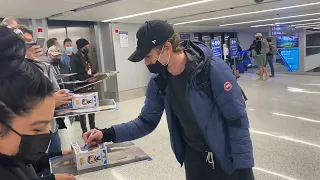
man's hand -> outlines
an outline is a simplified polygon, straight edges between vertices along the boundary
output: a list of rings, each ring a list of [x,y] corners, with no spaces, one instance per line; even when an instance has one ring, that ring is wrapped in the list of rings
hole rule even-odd
[[[83,134],[83,138],[84,140],[89,146],[98,144],[102,142],[103,137],[103,133],[99,130],[95,130],[94,134],[91,135],[91,134],[93,130],[91,130]]]
[[[62,150],[62,155],[68,155],[73,153],[73,151],[71,150],[64,150],[63,152]]]
[[[76,180],[76,177],[71,174],[54,174],[55,178],[55,180]]]
[[[61,89],[63,90],[60,90],[54,93],[55,102],[56,107],[58,107],[62,105],[65,105],[71,103],[71,101],[74,96],[75,95],[71,93],[67,93],[70,91],[66,89]]]
[[[43,49],[38,45],[34,45],[36,46],[33,46],[27,49],[26,51],[26,55],[27,59],[35,60],[39,58],[43,53]]]

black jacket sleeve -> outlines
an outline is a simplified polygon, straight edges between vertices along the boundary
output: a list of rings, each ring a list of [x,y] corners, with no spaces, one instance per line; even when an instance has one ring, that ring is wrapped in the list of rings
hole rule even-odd
[[[78,54],[76,54],[72,57],[71,62],[71,68],[73,73],[77,73],[77,75],[75,76],[77,80],[81,80],[82,81],[92,77],[92,75],[89,75],[87,71],[86,70],[84,59]]]
[[[40,177],[34,180],[56,180],[54,174],[50,174],[50,175],[42,177]]]

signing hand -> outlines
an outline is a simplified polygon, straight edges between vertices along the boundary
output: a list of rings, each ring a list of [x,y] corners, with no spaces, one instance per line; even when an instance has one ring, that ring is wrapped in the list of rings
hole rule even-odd
[[[65,89],[61,89],[63,90],[60,90],[54,93],[55,103],[56,103],[56,107],[58,107],[62,105],[65,105],[71,103],[71,101],[74,96],[74,94],[70,93],[67,92],[70,90]]]
[[[55,180],[76,180],[76,177],[71,174],[54,174],[55,178]]]
[[[93,130],[91,130],[83,134],[83,138],[84,140],[89,146],[98,144],[102,142],[103,137],[103,133],[99,130],[95,130],[94,134],[91,135],[91,134]]]
[[[26,51],[26,55],[27,59],[36,60],[43,54],[43,49],[38,45],[34,45],[36,46],[33,46],[27,49]]]

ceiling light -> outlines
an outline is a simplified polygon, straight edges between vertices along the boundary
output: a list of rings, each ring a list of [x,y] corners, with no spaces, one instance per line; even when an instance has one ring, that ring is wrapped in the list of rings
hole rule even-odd
[[[260,25],[250,26],[251,27],[258,27],[271,26],[276,25],[274,24],[262,24],[264,25]]]
[[[316,28],[320,28],[320,26],[319,25],[315,26],[317,25],[306,25],[304,26],[297,26],[294,28],[302,28],[309,27]]]
[[[320,20],[320,18],[316,18],[318,19],[311,19],[303,20],[295,21],[287,22],[275,23],[276,25],[289,24],[297,23],[302,22],[315,21]]]
[[[126,16],[104,20],[101,22],[108,22],[124,19],[140,16],[141,16],[145,15],[159,12],[166,11],[170,10],[184,7],[191,6],[199,4],[209,2],[214,1],[216,0],[200,0],[202,1],[191,2],[193,3],[180,4],[182,5],[173,6],[166,8],[159,9],[151,11],[144,12]]]
[[[316,2],[314,3],[304,4],[292,6],[277,8],[264,10],[249,12],[237,14],[223,16],[210,18],[203,19],[190,21],[183,22],[174,24],[175,25],[180,25],[193,23],[206,21],[213,20],[228,18],[232,17],[245,16],[243,15],[257,14],[267,12],[277,11],[282,10],[296,8],[310,6],[316,5],[320,4],[320,2]]]
[[[320,29],[320,27],[316,27],[306,26],[301,26],[297,27],[294,27],[298,29],[300,28],[307,29]]]
[[[320,24],[320,22],[312,22],[314,23],[310,23],[296,24],[290,26],[296,26],[307,25]]]
[[[290,16],[275,18],[266,19],[258,20],[250,21],[242,22],[234,23],[219,25],[222,26],[230,26],[234,25],[247,24],[258,22],[262,22],[276,20],[287,19],[299,17],[304,17],[308,16],[319,15],[320,13],[313,13],[309,14],[305,14],[299,15]],[[277,24],[279,23],[274,23]]]
[[[315,21],[320,20],[320,18],[316,19],[304,20],[299,21],[285,22],[283,23],[290,24],[302,22]],[[260,27],[269,26],[276,25],[280,25],[279,23],[276,23],[272,24],[266,24],[260,25],[250,26],[253,27]],[[311,23],[301,24],[290,25],[292,26],[303,25],[316,24],[320,24],[320,22],[315,22]]]

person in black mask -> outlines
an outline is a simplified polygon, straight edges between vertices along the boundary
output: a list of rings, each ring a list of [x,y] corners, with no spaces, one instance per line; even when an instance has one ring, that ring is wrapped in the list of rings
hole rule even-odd
[[[249,124],[243,95],[232,71],[222,59],[213,56],[212,49],[202,42],[189,40],[182,41],[179,34],[175,32],[171,25],[161,20],[146,21],[139,29],[136,35],[137,41],[136,51],[127,59],[133,62],[139,62],[143,60],[150,72],[154,74],[148,83],[144,104],[138,117],[131,121],[99,130],[86,132],[83,136],[88,145],[104,142],[122,142],[134,140],[147,135],[154,131],[159,123],[165,110],[169,129],[172,148],[177,160],[185,169],[187,180],[254,180],[252,169],[254,162],[251,140],[249,130]]]
[[[0,175],[1,179],[20,180],[34,180],[39,178],[30,164],[35,163],[43,157],[46,153],[50,144],[51,134],[49,130],[49,123],[52,121],[55,107],[55,100],[53,96],[53,86],[49,79],[44,76],[37,65],[29,61],[25,60],[25,56],[26,50],[24,40],[7,27],[0,26]],[[72,180],[76,178],[71,175],[54,175],[52,174],[45,179],[68,180]]]
[[[85,39],[82,38],[78,40],[77,39],[76,43],[78,50],[78,52],[72,57],[71,62],[71,68],[73,73],[77,73],[77,75],[75,76],[77,80],[79,80],[83,81],[88,79],[91,78],[91,81],[95,81],[94,77],[99,74],[94,74],[92,71],[92,64],[90,59],[88,55],[89,51],[89,42]],[[83,133],[87,132],[86,119],[86,117],[87,116],[83,115],[79,117],[82,131]],[[89,121],[90,129],[92,129],[96,128],[95,123],[95,115],[93,114],[89,114],[88,117],[89,117]],[[93,86],[89,86],[81,89],[77,92],[82,93],[91,92],[95,91]]]

